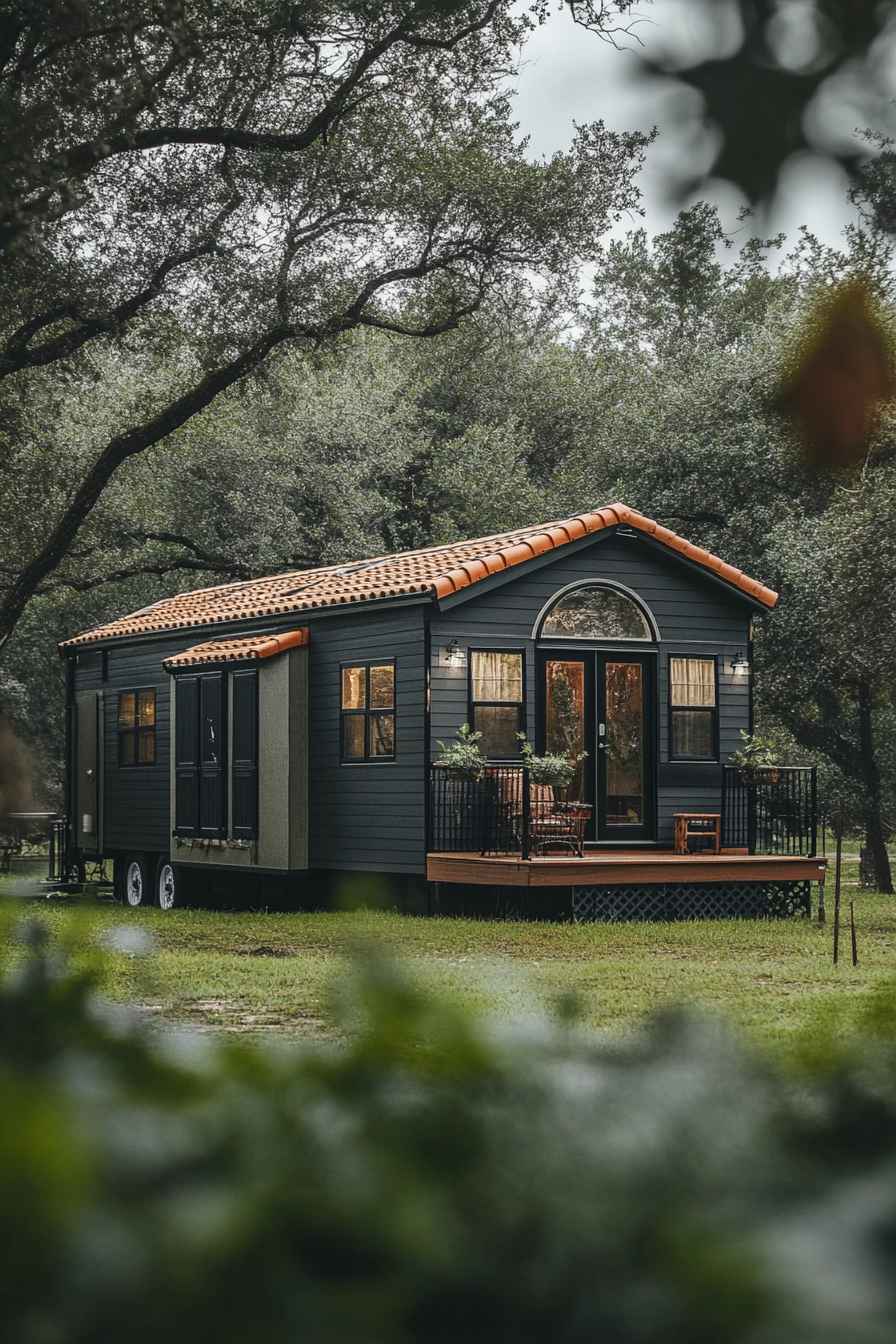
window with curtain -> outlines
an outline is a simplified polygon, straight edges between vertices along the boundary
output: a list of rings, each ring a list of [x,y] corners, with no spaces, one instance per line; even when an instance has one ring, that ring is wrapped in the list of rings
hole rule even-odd
[[[485,756],[497,758],[520,756],[520,742],[517,736],[523,726],[523,657],[521,653],[482,651],[472,651],[470,665],[471,702],[470,721],[474,730],[483,734],[478,746]]]
[[[718,756],[718,746],[716,684],[716,659],[671,657],[669,661],[670,671],[670,758],[678,760],[715,760]]]
[[[371,760],[392,760],[395,756],[395,663],[350,666],[341,668],[342,759],[347,762]]]

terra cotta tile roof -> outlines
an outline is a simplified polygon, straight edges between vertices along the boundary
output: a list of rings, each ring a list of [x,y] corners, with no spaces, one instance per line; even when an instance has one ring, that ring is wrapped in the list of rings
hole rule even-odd
[[[79,635],[59,646],[66,649],[100,640],[249,620],[417,593],[441,598],[577,539],[623,524],[651,537],[766,606],[773,607],[778,595],[731,565],[624,505],[618,503],[559,522],[532,526],[484,538],[392,554],[358,562],[300,571],[186,592]]]
[[[264,635],[230,640],[226,639],[200,644],[164,660],[162,664],[168,671],[194,665],[268,658],[294,647],[307,644],[309,639],[309,628],[306,626],[276,635]]]

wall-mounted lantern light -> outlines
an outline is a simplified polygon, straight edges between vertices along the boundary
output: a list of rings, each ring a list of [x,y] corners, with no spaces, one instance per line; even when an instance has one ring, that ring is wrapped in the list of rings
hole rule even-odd
[[[750,672],[750,664],[748,659],[743,652],[739,652],[731,659],[731,672],[736,676],[748,676]]]
[[[457,668],[465,668],[467,665],[467,657],[466,650],[459,647],[457,639],[453,639],[444,649],[444,665]]]

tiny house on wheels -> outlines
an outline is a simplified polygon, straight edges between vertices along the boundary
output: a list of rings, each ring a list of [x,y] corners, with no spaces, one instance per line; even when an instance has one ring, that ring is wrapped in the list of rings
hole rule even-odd
[[[824,880],[824,861],[816,857],[814,770],[795,766],[749,771],[728,763],[752,724],[752,619],[775,605],[775,592],[622,504],[563,521],[469,541],[188,592],[81,634],[60,646],[69,669],[69,852],[76,867],[111,857],[122,900],[169,909],[216,886],[262,900],[275,888],[300,904],[324,900],[352,875],[371,874],[399,908],[436,911],[510,910],[577,918],[671,918],[809,910],[811,883]],[[471,767],[438,765],[441,750],[465,723],[474,737]]]

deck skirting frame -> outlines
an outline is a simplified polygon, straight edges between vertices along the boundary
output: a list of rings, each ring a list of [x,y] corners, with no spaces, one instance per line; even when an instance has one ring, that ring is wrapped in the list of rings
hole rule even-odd
[[[791,881],[654,884],[572,887],[572,917],[575,922],[674,922],[682,920],[784,918],[800,914],[811,915],[811,882],[804,880]]]

